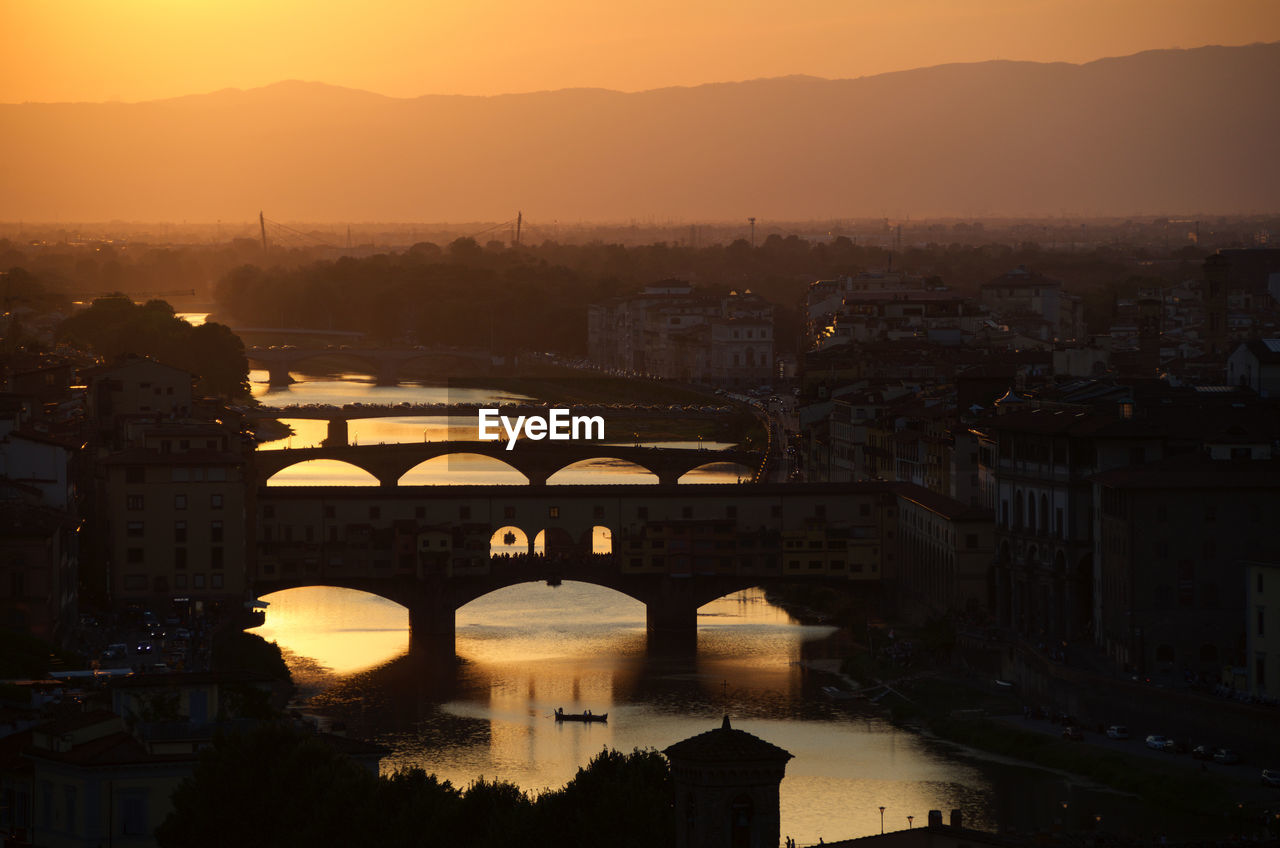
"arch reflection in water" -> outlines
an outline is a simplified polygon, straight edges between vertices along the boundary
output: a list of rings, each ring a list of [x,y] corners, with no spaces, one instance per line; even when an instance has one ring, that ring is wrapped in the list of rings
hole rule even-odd
[[[379,486],[378,480],[370,473],[351,464],[338,460],[318,459],[305,461],[285,468],[270,477],[266,482],[266,486]]]
[[[322,671],[332,675],[344,676],[380,666],[407,652],[409,646],[408,611],[396,603],[369,593],[333,587],[316,586],[285,590],[264,596],[269,605],[264,625],[250,631],[280,645],[294,674]]]
[[[563,468],[550,476],[547,480],[547,485],[608,484],[658,484],[658,476],[632,462],[606,457],[601,457],[577,462]]]
[[[524,485],[528,483],[527,477],[509,465],[495,458],[474,454],[463,453],[436,457],[421,463],[404,474],[397,483],[402,486],[423,485]]]

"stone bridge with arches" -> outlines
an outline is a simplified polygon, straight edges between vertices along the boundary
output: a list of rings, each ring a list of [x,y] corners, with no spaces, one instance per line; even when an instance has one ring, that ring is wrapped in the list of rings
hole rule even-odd
[[[506,442],[441,441],[370,445],[339,445],[294,449],[260,450],[254,453],[254,465],[258,480],[263,483],[282,470],[311,460],[334,460],[346,463],[368,472],[384,487],[395,487],[406,473],[426,461],[445,456],[478,455],[499,460],[524,475],[532,486],[543,486],[553,474],[578,462],[595,459],[616,459],[631,463],[655,475],[660,485],[674,485],[686,473],[710,464],[735,463],[747,469],[747,478],[754,481],[758,476],[764,456],[759,452],[735,449],[709,450],[609,445],[587,442],[554,442],[521,440],[511,451],[506,449]]]
[[[418,361],[463,360],[480,365],[485,372],[505,363],[505,357],[488,351],[421,347],[410,349],[334,347],[323,348],[286,346],[274,348],[253,347],[245,350],[248,361],[268,370],[270,386],[286,386],[292,384],[291,370],[310,360],[322,359],[340,359],[361,368],[375,378],[378,385],[393,386],[399,383],[402,369],[411,362]]]
[[[685,648],[696,644],[698,608],[716,599],[750,587],[798,581],[853,586],[878,594],[893,582],[895,484],[872,482],[845,484],[682,485],[677,487],[633,485],[576,485],[535,488],[521,486],[259,487],[254,518],[256,554],[251,586],[257,594],[308,586],[331,586],[373,593],[407,607],[414,643],[453,654],[457,608],[498,589],[524,583],[584,582],[616,590],[644,604],[651,644]]]

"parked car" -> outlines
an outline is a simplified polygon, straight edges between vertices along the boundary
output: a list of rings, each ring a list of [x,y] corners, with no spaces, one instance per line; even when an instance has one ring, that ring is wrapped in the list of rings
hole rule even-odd
[[[1276,787],[1280,787],[1280,768],[1275,769],[1264,769],[1261,774],[1261,782],[1265,785]]]
[[[1130,738],[1130,733],[1127,727],[1122,725],[1114,725],[1107,728],[1106,733],[1107,737],[1111,739],[1125,740]]]
[[[1208,745],[1198,745],[1191,752],[1193,758],[1204,760],[1215,759],[1215,754],[1219,751],[1216,747]]]
[[[1240,762],[1240,758],[1237,752],[1230,749],[1223,748],[1217,750],[1213,757],[1214,761],[1223,764],[1234,764]]]
[[[128,646],[121,643],[115,643],[107,646],[102,655],[102,659],[107,660],[117,660],[126,658],[128,655]]]
[[[1170,745],[1172,744],[1172,740],[1162,735],[1150,735],[1146,737],[1145,743],[1148,748],[1156,750],[1168,750]]]
[[[1072,726],[1067,726],[1062,732],[1062,738],[1073,741],[1083,741],[1084,737],[1083,733],[1078,727]]]

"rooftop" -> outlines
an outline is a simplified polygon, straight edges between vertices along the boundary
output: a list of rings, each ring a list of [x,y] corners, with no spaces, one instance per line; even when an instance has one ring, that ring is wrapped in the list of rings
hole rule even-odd
[[[793,757],[791,753],[751,734],[731,727],[729,716],[725,714],[721,727],[697,735],[676,743],[663,750],[668,759],[712,763],[729,763],[747,760],[773,760],[783,764]]]

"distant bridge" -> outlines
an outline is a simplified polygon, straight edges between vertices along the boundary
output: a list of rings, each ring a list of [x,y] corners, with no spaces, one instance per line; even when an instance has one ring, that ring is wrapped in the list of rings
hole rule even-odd
[[[753,480],[758,475],[764,455],[759,452],[735,449],[707,450],[605,445],[588,442],[554,442],[521,440],[512,451],[506,450],[506,442],[444,441],[361,446],[341,444],[309,448],[256,451],[253,460],[259,481],[265,481],[283,469],[308,461],[322,459],[341,461],[366,471],[377,479],[381,487],[394,487],[405,474],[422,463],[441,456],[470,454],[490,457],[501,461],[524,475],[532,486],[544,486],[551,475],[578,462],[594,459],[616,459],[630,462],[657,476],[659,485],[675,485],[682,476],[692,470],[712,464],[733,463],[745,466]]]
[[[326,447],[350,444],[348,421],[359,419],[398,417],[453,416],[477,419],[481,408],[499,408],[503,415],[513,418],[522,415],[546,416],[549,406],[568,407],[572,415],[604,416],[607,423],[610,417],[641,418],[671,418],[713,420],[731,415],[736,411],[734,407],[723,405],[673,404],[590,404],[582,405],[522,403],[404,404],[381,404],[314,405],[250,409],[244,413],[248,420],[276,419],[307,419],[328,421],[328,431],[323,443]]]
[[[285,346],[272,348],[253,347],[246,350],[246,357],[250,362],[266,368],[271,386],[286,386],[294,382],[289,372],[308,360],[340,358],[357,366],[376,378],[377,385],[398,385],[403,366],[417,360],[461,359],[480,363],[487,369],[505,364],[504,356],[485,351],[438,347],[434,348],[420,347],[409,349],[337,347],[313,348]]]
[[[259,487],[254,521],[257,552],[253,588],[258,594],[306,586],[335,586],[374,593],[407,607],[414,640],[453,655],[456,609],[494,590],[526,582],[580,581],[614,589],[646,604],[649,634],[660,643],[684,647],[696,644],[697,609],[712,600],[746,588],[782,582],[826,582],[881,592],[894,578],[895,484],[877,482],[838,484],[691,485],[675,487],[604,485],[549,487],[416,486],[391,489],[368,487]],[[609,554],[593,554],[593,542],[602,533],[609,541]],[[512,558],[491,556],[498,548],[520,552]],[[544,555],[531,555],[536,544]]]

